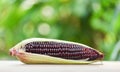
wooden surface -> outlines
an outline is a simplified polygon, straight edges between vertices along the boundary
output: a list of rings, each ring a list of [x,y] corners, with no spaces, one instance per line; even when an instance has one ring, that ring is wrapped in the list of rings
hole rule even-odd
[[[91,64],[87,65],[61,65],[49,64],[45,64],[31,65],[23,64],[22,62],[18,61],[0,61],[0,72],[120,72],[120,61],[103,61],[102,64],[100,63]]]

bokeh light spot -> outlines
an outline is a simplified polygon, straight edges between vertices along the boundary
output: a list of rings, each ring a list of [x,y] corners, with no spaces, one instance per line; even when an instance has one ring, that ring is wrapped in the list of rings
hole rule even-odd
[[[38,28],[38,32],[42,35],[48,35],[49,34],[51,29],[49,24],[45,23],[40,23],[42,24],[39,24]]]
[[[22,9],[25,10],[26,10],[32,7],[38,0],[25,0],[21,5]]]
[[[27,23],[29,24],[25,24],[23,27],[23,33],[28,37],[32,35],[34,31],[34,27],[32,23]]]
[[[41,12],[41,13],[44,17],[49,18],[53,17],[54,12],[54,8],[50,6],[45,6],[45,8],[44,6]]]
[[[101,5],[98,3],[93,3],[92,6],[94,12],[98,12],[101,8]]]

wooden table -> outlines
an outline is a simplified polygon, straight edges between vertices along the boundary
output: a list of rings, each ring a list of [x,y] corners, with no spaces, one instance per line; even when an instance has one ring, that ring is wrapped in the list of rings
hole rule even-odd
[[[23,64],[22,62],[18,61],[0,61],[0,72],[120,72],[120,61],[103,61],[102,65],[101,63],[98,63],[86,65],[61,65],[49,64],[45,64],[31,65]]]

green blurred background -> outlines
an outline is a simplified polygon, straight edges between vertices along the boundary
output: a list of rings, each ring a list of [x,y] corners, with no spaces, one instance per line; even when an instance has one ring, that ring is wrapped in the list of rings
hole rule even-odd
[[[25,39],[34,37],[45,38],[51,38],[65,40],[77,42],[85,44],[90,46],[103,52],[105,56],[104,60],[120,60],[120,0],[0,0],[0,60],[7,60],[14,59],[13,57],[9,56],[9,49],[15,45],[19,42]]]

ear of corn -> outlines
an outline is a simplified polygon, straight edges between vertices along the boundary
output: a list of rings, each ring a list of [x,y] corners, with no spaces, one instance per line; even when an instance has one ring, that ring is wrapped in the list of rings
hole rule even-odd
[[[103,54],[100,52],[88,46],[81,44],[73,42],[64,41],[58,40],[48,39],[34,38],[36,39],[31,39],[25,40],[21,42],[14,47],[10,50],[11,54],[14,55],[20,60],[25,63],[49,63],[66,64],[86,64],[102,60],[103,58]]]

